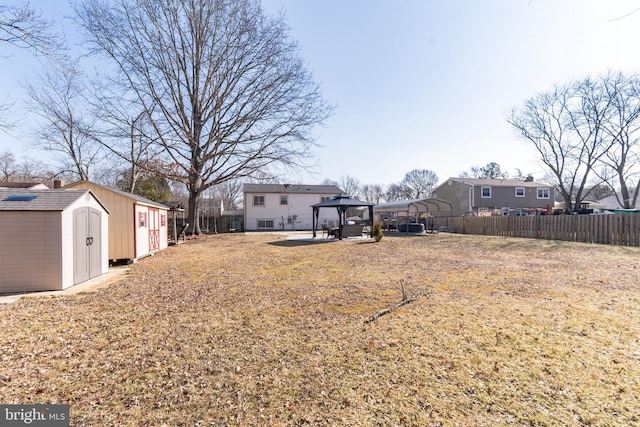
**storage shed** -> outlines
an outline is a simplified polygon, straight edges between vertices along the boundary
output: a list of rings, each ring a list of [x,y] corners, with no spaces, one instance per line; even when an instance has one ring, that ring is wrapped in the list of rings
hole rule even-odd
[[[12,293],[57,290],[62,290],[108,272],[108,211],[90,190],[54,190],[0,189],[0,293]]]
[[[138,195],[103,186],[87,181],[79,181],[63,187],[67,189],[87,189],[92,191],[110,212],[109,219],[109,239],[108,258],[112,261],[126,261],[133,262],[140,258],[153,254],[168,247],[168,207],[161,203],[153,201]]]

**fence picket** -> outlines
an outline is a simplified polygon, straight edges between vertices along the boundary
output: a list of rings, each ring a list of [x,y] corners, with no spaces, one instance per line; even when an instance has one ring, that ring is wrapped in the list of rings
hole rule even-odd
[[[499,217],[433,217],[433,227],[438,230],[442,227],[452,227],[455,233],[546,239],[629,246],[640,246],[640,214],[617,214],[613,215],[560,215],[529,217],[513,217],[509,216]]]

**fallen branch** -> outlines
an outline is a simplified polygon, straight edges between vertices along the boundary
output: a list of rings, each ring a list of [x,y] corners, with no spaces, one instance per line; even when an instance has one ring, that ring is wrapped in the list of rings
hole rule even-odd
[[[375,321],[376,319],[397,309],[416,300],[417,296],[412,298],[404,299],[400,302],[395,305],[380,311],[379,311],[365,320],[365,324]]]
[[[433,291],[428,290],[417,295],[413,295],[409,297],[404,287],[404,283],[401,279],[399,286],[395,287],[400,290],[402,294],[402,300],[398,303],[393,306],[379,311],[365,320],[364,323],[366,324],[375,321],[376,319],[393,311],[418,299],[421,296],[426,296],[430,295]]]

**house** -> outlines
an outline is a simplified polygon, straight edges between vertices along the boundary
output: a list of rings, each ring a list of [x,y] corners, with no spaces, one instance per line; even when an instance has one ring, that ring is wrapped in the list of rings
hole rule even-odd
[[[329,200],[334,196],[342,193],[341,189],[334,185],[244,184],[243,190],[244,194],[244,226],[246,231],[301,230],[313,230],[312,205]],[[338,225],[338,211],[326,209],[319,213],[318,223],[332,226]]]
[[[453,209],[453,215],[457,216],[474,214],[479,215],[501,212],[503,214],[528,214],[536,212],[550,213],[554,203],[554,189],[551,185],[534,182],[532,176],[524,180],[508,179],[451,178],[434,189],[431,196],[451,202]]]
[[[51,189],[37,190],[19,189],[0,189],[0,293],[9,293],[62,290],[108,272],[108,211],[90,190],[55,190]]]
[[[612,195],[600,200],[596,203],[593,204],[593,207],[599,208],[603,210],[619,210],[623,208],[616,195]],[[638,203],[636,203],[635,206],[632,206],[631,209],[638,209]],[[622,198],[621,196],[618,197]]]
[[[111,262],[122,261],[134,262],[141,258],[155,253],[168,247],[168,215],[169,207],[161,203],[150,200],[138,195],[103,186],[87,181],[79,181],[63,187],[67,189],[87,189],[92,191],[110,212],[109,219],[109,244],[108,255]]]

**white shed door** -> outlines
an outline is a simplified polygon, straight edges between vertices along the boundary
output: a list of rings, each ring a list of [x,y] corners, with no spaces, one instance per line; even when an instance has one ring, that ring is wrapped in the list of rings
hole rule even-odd
[[[88,207],[75,209],[73,214],[74,220],[73,224],[74,230],[74,285],[83,282],[101,274],[101,212],[95,209]]]

